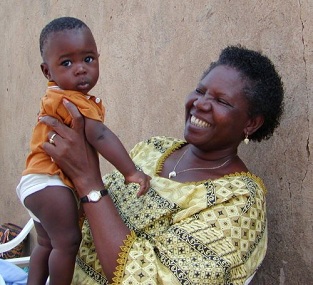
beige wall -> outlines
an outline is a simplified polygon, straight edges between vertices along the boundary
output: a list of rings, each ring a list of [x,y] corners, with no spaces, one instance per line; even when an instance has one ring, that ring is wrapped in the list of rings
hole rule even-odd
[[[285,83],[286,94],[285,113],[280,127],[273,138],[266,142],[242,147],[241,154],[251,169],[263,178],[268,188],[269,248],[266,259],[253,284],[313,284],[313,210],[312,139],[313,131],[313,89],[313,36],[313,0],[307,0],[158,0],[93,0],[89,1],[0,0],[0,25],[2,33],[0,44],[1,55],[0,66],[1,73],[0,90],[1,101],[0,110],[1,124],[0,159],[1,185],[0,222],[10,221],[21,224],[27,223],[28,215],[16,198],[15,187],[19,180],[27,152],[32,127],[35,122],[40,98],[45,90],[46,82],[39,68],[41,61],[38,46],[38,38],[42,27],[53,18],[60,16],[75,16],[85,21],[93,31],[101,54],[101,78],[93,93],[102,96],[107,107],[107,125],[118,134],[128,150],[138,141],[157,134],[182,136],[185,95],[194,87],[202,72],[226,45],[240,43],[250,48],[261,50],[269,56],[277,66]],[[109,169],[103,165],[103,171]]]

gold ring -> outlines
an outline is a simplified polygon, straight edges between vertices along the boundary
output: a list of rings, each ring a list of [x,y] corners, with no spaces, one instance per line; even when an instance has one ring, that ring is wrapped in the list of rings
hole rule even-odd
[[[58,134],[54,133],[49,140],[50,145],[51,144],[54,144],[55,146],[55,143],[53,139],[54,139],[54,137]]]

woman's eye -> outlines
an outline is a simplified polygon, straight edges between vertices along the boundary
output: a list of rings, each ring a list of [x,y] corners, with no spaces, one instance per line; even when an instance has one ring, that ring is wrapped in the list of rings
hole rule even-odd
[[[65,60],[67,61],[64,61],[60,64],[63,66],[67,67],[72,65],[72,62],[69,60]]]
[[[196,94],[197,93],[204,95],[206,93],[204,91],[199,88],[196,88],[195,92],[196,90]]]
[[[217,99],[218,102],[224,105],[230,106],[231,108],[232,105],[226,101],[221,99]]]
[[[85,58],[85,62],[89,63],[93,61],[94,60],[93,57],[90,56]]]

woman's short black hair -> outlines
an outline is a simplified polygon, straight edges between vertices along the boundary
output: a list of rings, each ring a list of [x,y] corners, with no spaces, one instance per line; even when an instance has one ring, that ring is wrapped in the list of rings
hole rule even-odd
[[[43,55],[43,52],[44,46],[50,34],[66,30],[78,29],[83,28],[89,28],[84,22],[76,18],[72,17],[61,17],[55,19],[50,22],[42,29],[39,40],[40,50],[41,55]]]
[[[273,64],[269,58],[256,51],[247,49],[239,45],[237,46],[229,46],[222,50],[217,61],[212,63],[208,69],[204,73],[203,78],[214,68],[217,66],[224,65],[235,69],[240,72],[247,83],[244,89],[244,93],[249,103],[249,116],[253,117],[259,115],[263,115],[264,119],[263,125],[254,133],[249,136],[249,139],[256,141],[260,141],[271,137],[275,128],[279,126],[284,107],[283,99],[284,93],[283,83]]]

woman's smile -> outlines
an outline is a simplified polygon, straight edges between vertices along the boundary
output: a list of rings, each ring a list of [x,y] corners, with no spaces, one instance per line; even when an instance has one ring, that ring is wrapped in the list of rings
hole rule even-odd
[[[193,125],[197,127],[204,128],[208,128],[212,125],[208,123],[207,122],[202,120],[198,118],[193,115],[192,115],[190,119],[191,126],[192,125]]]

